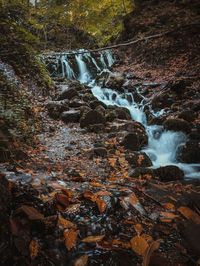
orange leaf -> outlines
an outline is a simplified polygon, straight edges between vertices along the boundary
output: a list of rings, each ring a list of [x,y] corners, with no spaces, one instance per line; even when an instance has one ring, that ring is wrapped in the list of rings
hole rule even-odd
[[[63,194],[59,194],[57,193],[55,197],[57,202],[63,206],[64,207],[70,206],[69,205],[69,197]]]
[[[64,217],[59,216],[58,219],[58,224],[64,228],[65,229],[73,229],[71,228],[75,229],[76,227],[76,225],[70,221],[63,218]]]
[[[22,212],[26,214],[30,221],[31,220],[40,220],[44,218],[44,215],[39,212],[38,210],[33,207],[27,205],[23,205],[15,211],[18,213],[18,212]]]
[[[106,210],[107,205],[105,201],[99,198],[97,198],[96,201],[98,208],[101,214],[102,213]]]
[[[31,240],[30,244],[29,245],[29,250],[31,258],[34,259],[36,256],[37,258],[37,256],[39,252],[39,244],[37,240]]]
[[[194,223],[199,224],[200,224],[200,216],[189,208],[187,207],[181,207],[179,208],[178,209],[178,210],[184,217],[193,221]]]
[[[149,246],[146,240],[140,236],[137,236],[133,237],[130,241],[132,250],[138,254],[139,255],[144,255],[145,252]]]
[[[83,239],[82,242],[87,243],[99,242],[103,240],[102,239],[106,236],[104,235],[101,235],[97,236],[89,236]]]
[[[94,202],[96,201],[96,195],[90,191],[85,191],[83,195],[84,197],[85,198]]]
[[[141,234],[143,230],[142,225],[138,223],[139,224],[135,224],[134,227],[135,230],[138,235],[140,235]]]
[[[74,266],[86,266],[88,262],[88,255],[84,255],[82,256],[75,261]]]
[[[74,229],[69,229],[71,230],[66,230],[64,231],[65,245],[68,251],[72,249],[76,244],[77,240],[77,238],[79,231]]]
[[[131,246],[130,242],[125,242],[115,239],[112,241],[113,246],[114,245],[116,245],[124,249],[130,249],[131,247]]]
[[[175,208],[174,204],[170,203],[167,203],[163,204],[163,207],[168,210],[175,210]]]
[[[153,241],[146,250],[144,255],[143,262],[143,266],[149,266],[151,256],[153,252],[159,248],[160,244],[160,240],[156,240],[158,241]]]
[[[160,212],[161,219],[164,218],[164,219],[168,219],[172,220],[178,217],[179,217],[179,216],[173,213],[169,212]]]

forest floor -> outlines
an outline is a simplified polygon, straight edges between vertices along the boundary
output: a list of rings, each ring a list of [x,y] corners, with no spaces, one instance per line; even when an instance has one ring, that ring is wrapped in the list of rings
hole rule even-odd
[[[104,128],[93,132],[87,130],[80,127],[79,123],[66,123],[49,117],[46,105],[49,100],[45,99],[37,103],[43,131],[36,136],[34,147],[28,147],[26,151],[26,158],[9,163],[0,164],[0,186],[1,214],[2,228],[0,235],[1,242],[0,249],[1,260],[0,265],[73,265],[77,266],[94,265],[112,266],[145,265],[166,265],[173,266],[200,265],[200,197],[198,180],[189,181],[183,180],[163,182],[150,174],[144,174],[137,178],[131,177],[130,172],[131,168],[127,158],[128,152],[120,143],[118,137],[119,127],[126,128],[127,122],[117,120],[106,124]],[[149,95],[159,96],[161,87],[172,82],[193,81],[183,86],[183,90],[177,92],[169,87],[164,94],[161,108],[171,108],[171,104],[166,99],[170,98],[176,105],[172,111],[175,117],[185,109],[185,104],[192,106],[199,106],[198,97],[199,93],[198,56],[195,45],[197,36],[194,36],[193,49],[184,46],[184,51],[180,54],[174,51],[167,62],[162,56],[163,38],[135,49],[119,50],[118,54],[123,58],[123,62],[115,70],[119,72],[130,73],[136,77],[130,81],[132,86],[139,83],[146,88],[146,84],[161,84],[155,88],[148,86]],[[198,108],[190,125],[198,134],[199,114]],[[150,55],[153,51],[157,55],[157,62],[152,62]],[[136,161],[137,166],[141,165],[144,158],[139,156]],[[166,37],[165,42],[173,47],[173,43]],[[149,16],[155,18],[153,6]],[[138,48],[145,55],[138,54]],[[192,56],[194,64],[189,64]],[[150,19],[144,23],[153,23]],[[162,102],[160,97],[156,103]]]

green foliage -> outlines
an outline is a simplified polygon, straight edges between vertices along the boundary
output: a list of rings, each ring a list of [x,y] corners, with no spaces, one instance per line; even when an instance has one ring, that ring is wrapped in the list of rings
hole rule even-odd
[[[87,0],[53,1],[49,1],[43,0],[39,9],[37,9],[37,16],[41,18],[41,23],[45,23],[47,25],[59,25],[59,27],[64,28],[72,27],[87,33],[87,34],[92,36],[95,40],[97,44],[101,46],[107,44],[111,40],[115,38],[120,34],[123,29],[123,25],[122,21],[124,16],[132,11],[134,7],[132,0],[103,0],[99,1],[93,0]]]

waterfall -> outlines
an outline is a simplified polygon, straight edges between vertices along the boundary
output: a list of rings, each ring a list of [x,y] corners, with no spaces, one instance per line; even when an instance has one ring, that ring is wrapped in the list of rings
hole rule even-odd
[[[142,100],[140,104],[137,103],[131,93],[119,93],[111,89],[101,87],[97,84],[96,79],[97,75],[104,72],[109,72],[115,60],[111,50],[106,50],[99,53],[96,59],[87,51],[82,49],[78,51],[80,53],[75,53],[74,57],[78,67],[78,73],[75,73],[72,68],[69,60],[66,55],[62,56],[61,60],[62,72],[62,76],[71,79],[77,78],[80,82],[86,84],[91,87],[92,92],[97,99],[108,105],[123,107],[127,108],[130,112],[132,119],[141,123],[145,128],[148,138],[148,145],[142,151],[148,155],[152,162],[154,168],[169,165],[176,165],[184,171],[186,177],[199,177],[199,172],[200,164],[191,164],[181,163],[177,161],[177,154],[178,148],[186,142],[187,138],[185,134],[181,132],[165,131],[163,126],[153,125],[148,125],[146,115],[143,108],[148,105],[150,112],[154,117],[158,117],[164,114],[164,110],[155,113],[149,104],[147,99],[142,95],[138,88],[137,93],[141,96]]]
[[[62,75],[63,77],[67,76],[68,79],[75,79],[75,74],[71,66],[69,61],[68,60],[67,55],[65,55],[61,57],[60,62],[61,60],[62,71]]]
[[[79,54],[75,55],[75,56],[78,66],[79,70],[79,74],[78,79],[81,83],[89,83],[90,79],[91,80],[89,71],[88,70],[86,64],[83,60],[83,54]]]

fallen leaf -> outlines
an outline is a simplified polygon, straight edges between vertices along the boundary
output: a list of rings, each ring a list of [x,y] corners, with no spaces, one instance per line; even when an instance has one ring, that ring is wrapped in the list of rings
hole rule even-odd
[[[133,237],[130,241],[132,250],[138,254],[139,255],[144,255],[144,254],[149,246],[146,240],[147,239],[142,238],[144,237],[138,236]]]
[[[22,212],[27,215],[28,219],[31,220],[40,220],[44,218],[44,215],[38,211],[38,210],[31,206],[26,205],[22,205],[21,207],[16,210],[16,213],[18,213]]]
[[[179,217],[179,216],[173,213],[169,212],[160,212],[161,219],[164,218],[164,219],[168,219],[172,220]]]
[[[64,231],[65,245],[68,251],[72,249],[76,244],[77,240],[77,238],[79,231],[74,229],[69,229],[71,230],[66,230]]]
[[[74,266],[86,266],[88,262],[88,255],[84,255],[82,256],[75,261]]]
[[[29,245],[29,250],[31,258],[34,259],[36,256],[37,258],[37,256],[39,252],[39,245],[38,241],[33,239],[33,241],[32,239]]]
[[[96,201],[96,203],[101,214],[102,213],[106,210],[107,205],[105,201],[99,198],[97,198]]]
[[[155,240],[157,241],[153,241],[146,250],[144,254],[143,261],[143,266],[149,266],[151,256],[153,252],[159,248],[160,244],[161,241],[159,240]]]
[[[93,192],[89,191],[86,191],[83,193],[83,197],[94,202],[96,201],[96,196]]]
[[[135,230],[138,235],[140,235],[141,234],[143,230],[142,225],[138,223],[139,224],[135,224],[134,227]]]
[[[63,218],[64,217],[59,216],[58,219],[58,225],[62,226],[64,229],[73,229],[71,228],[75,229],[76,227],[76,225],[70,221]]]
[[[69,197],[64,194],[59,194],[57,193],[55,197],[55,198],[57,202],[58,203],[64,207],[68,207],[69,205]]]
[[[175,210],[175,208],[174,204],[170,203],[167,203],[163,204],[163,207],[168,210]]]
[[[195,212],[189,208],[187,207],[182,207],[178,208],[178,210],[184,217],[193,221],[194,223],[199,224],[200,224],[200,216]]]
[[[87,243],[99,242],[103,240],[102,239],[106,236],[104,235],[100,235],[96,236],[89,236],[83,239],[82,242]]]
[[[121,248],[126,249],[130,249],[131,247],[131,246],[130,242],[126,242],[115,239],[112,241],[112,244],[120,247]]]

